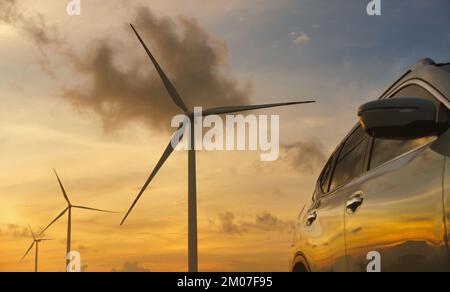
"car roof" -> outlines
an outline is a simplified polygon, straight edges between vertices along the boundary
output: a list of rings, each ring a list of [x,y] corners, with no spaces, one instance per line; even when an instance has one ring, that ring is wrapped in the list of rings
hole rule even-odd
[[[446,100],[442,101],[446,106],[450,108],[450,72],[447,67],[450,63],[443,63],[439,64],[434,62],[431,58],[426,58],[421,60],[415,64],[403,75],[386,90],[380,97],[380,99],[385,98],[388,96],[392,95],[399,85],[401,85],[407,82],[417,80],[425,83],[430,86],[435,90],[439,92]]]

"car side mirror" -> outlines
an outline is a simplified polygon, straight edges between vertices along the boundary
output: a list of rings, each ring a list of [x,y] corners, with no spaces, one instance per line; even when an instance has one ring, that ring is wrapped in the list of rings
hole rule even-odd
[[[367,103],[361,106],[358,112],[360,123],[364,129],[370,136],[381,139],[403,140],[421,138],[431,136],[439,132],[439,126],[437,123],[437,106],[430,100],[422,98],[407,98],[395,98],[378,100]]]

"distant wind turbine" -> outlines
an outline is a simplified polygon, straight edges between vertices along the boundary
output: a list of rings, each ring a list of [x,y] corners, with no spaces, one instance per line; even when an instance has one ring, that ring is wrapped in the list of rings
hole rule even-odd
[[[191,128],[190,134],[191,136],[188,154],[188,245],[188,268],[189,272],[198,272],[198,253],[197,230],[197,208],[196,169],[196,158],[195,141],[194,113],[190,111],[182,99],[145,43],[132,24],[130,25],[145,50],[160,76],[169,95],[174,102],[190,120]],[[208,109],[203,112],[203,116],[228,114],[253,110],[303,104],[313,103],[316,101],[302,101],[298,102],[292,102],[258,105],[251,105],[224,107],[214,108]],[[177,145],[172,145],[181,141],[171,141],[164,152],[157,164],[129,209],[121,223],[123,224],[150,183],[163,165],[172,153]]]
[[[43,241],[48,241],[52,239],[36,238],[36,237],[30,226],[29,227],[30,231],[33,238],[33,242],[20,261],[21,262],[24,260],[34,246],[35,246],[35,272],[38,272],[38,265],[39,247],[39,243]]]
[[[88,207],[76,205],[73,205],[69,199],[69,198],[63,185],[55,169],[54,171],[56,176],[63,195],[67,203],[67,207],[44,229],[40,234],[44,233],[47,230],[56,222],[67,212],[68,214],[67,240],[66,265],[66,268],[69,264],[71,260],[67,259],[67,255],[71,252],[71,243],[72,215],[72,209],[80,209],[99,212],[108,213],[115,213],[115,212],[104,210],[96,209]]]

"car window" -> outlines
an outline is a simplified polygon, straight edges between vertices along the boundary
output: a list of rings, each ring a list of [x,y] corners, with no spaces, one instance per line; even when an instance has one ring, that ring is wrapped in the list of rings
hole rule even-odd
[[[332,155],[332,156],[329,160],[324,169],[322,172],[320,179],[320,183],[321,191],[325,193],[326,193],[329,191],[331,176],[333,164],[336,156],[336,153]]]
[[[424,88],[420,86],[416,85],[410,85],[402,89],[392,96],[392,98],[413,97],[418,97],[427,99],[433,101],[436,105],[436,107],[439,107],[440,103],[433,95]]]
[[[334,190],[344,185],[360,175],[363,171],[364,163],[365,152],[367,148],[369,137],[360,126],[347,140],[344,144],[338,158],[333,174],[331,182],[330,190]]]
[[[434,137],[428,137],[419,139],[411,140],[403,140],[399,141],[393,140],[384,140],[378,139],[374,141],[374,142],[370,164],[370,169],[375,168],[397,157],[410,151],[426,144],[434,140]]]
[[[397,140],[375,139],[373,145],[369,168],[372,169],[394,159],[399,156],[428,143],[437,138],[435,137],[428,137],[424,138],[409,140]],[[441,105],[437,99],[425,89],[417,85],[410,85],[401,90],[391,98],[414,97],[419,97],[429,99],[436,103],[437,108]]]

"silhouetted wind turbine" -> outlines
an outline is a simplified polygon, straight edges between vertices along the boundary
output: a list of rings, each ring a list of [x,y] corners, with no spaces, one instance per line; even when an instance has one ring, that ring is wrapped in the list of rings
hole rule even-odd
[[[67,237],[67,241],[66,264],[66,268],[70,261],[71,260],[67,259],[67,255],[71,252],[71,240],[72,218],[72,209],[80,209],[99,212],[108,213],[115,213],[115,212],[104,210],[97,209],[83,206],[75,205],[72,204],[60,179],[55,169],[54,171],[56,176],[63,195],[67,203],[67,207],[44,229],[40,234],[44,233],[44,232],[62,217],[67,211],[68,215]]]
[[[189,272],[198,272],[198,266],[197,226],[197,202],[196,197],[197,193],[196,186],[196,158],[195,141],[194,113],[190,111],[154,57],[145,43],[132,24],[130,24],[134,32],[147,53],[151,61],[155,67],[169,95],[173,101],[183,112],[190,120],[191,128],[190,133],[191,139],[188,154],[188,246],[188,266]],[[228,114],[246,111],[284,106],[313,103],[316,101],[302,101],[300,102],[292,102],[258,105],[251,105],[224,107],[214,108],[208,109],[203,112],[203,116]],[[171,141],[157,164],[129,209],[121,223],[123,224],[150,183],[168,158],[173,153],[174,149],[180,141]]]
[[[20,261],[21,263],[29,253],[34,246],[35,246],[35,272],[38,272],[38,263],[39,247],[39,243],[43,241],[48,241],[52,239],[36,238],[36,237],[30,226],[29,227],[30,231],[33,238],[33,242]]]

